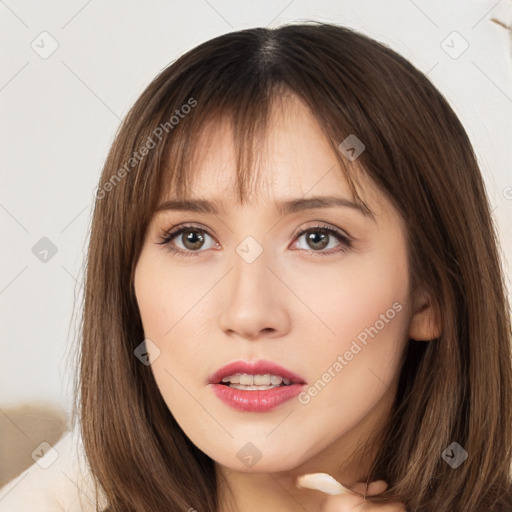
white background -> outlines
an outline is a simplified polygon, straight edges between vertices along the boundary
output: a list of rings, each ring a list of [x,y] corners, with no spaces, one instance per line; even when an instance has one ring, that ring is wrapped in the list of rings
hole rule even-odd
[[[0,207],[1,239],[0,308],[1,314],[0,407],[17,404],[49,402],[68,410],[71,404],[71,374],[73,370],[69,357],[77,342],[73,306],[81,302],[83,267],[94,192],[109,147],[122,117],[155,75],[184,52],[202,42],[224,33],[256,26],[274,27],[294,21],[319,20],[349,26],[391,46],[421,69],[445,95],[463,122],[476,150],[500,234],[507,279],[510,283],[512,246],[512,188],[512,95],[512,73],[508,30],[489,20],[494,17],[509,24],[512,0],[398,0],[278,1],[190,0],[186,2],[142,1],[57,0],[45,2],[0,0],[0,33],[2,48],[0,61],[1,157]],[[50,238],[58,252],[46,262],[39,261],[31,249],[42,237]],[[450,44],[456,53],[464,42],[452,32],[457,31],[470,47],[456,59],[447,54],[442,45]],[[30,45],[51,50],[52,37],[59,48],[44,60]],[[46,31],[52,36],[39,36]]]

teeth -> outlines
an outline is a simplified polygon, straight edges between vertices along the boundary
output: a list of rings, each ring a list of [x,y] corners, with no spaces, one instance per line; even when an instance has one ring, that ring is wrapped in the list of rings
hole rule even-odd
[[[228,376],[223,378],[222,381],[222,382],[229,383],[229,382],[239,384],[240,382],[240,375],[237,375],[233,376]]]
[[[251,386],[254,385],[254,380],[255,376],[247,374],[243,374],[241,375],[240,376],[240,384],[243,385]]]
[[[247,386],[236,384],[229,384],[229,387],[242,390],[263,390],[272,389],[280,386],[271,385],[265,386],[257,385],[251,386]]]
[[[272,382],[271,375],[266,374],[268,375],[254,375],[253,377],[253,381],[254,385],[260,386],[262,385],[267,386],[271,384]],[[241,385],[243,382],[241,378],[241,380]],[[280,382],[276,384],[278,385],[282,382]],[[280,377],[279,380],[281,380]],[[247,383],[250,384],[250,382]]]
[[[267,374],[262,375],[240,374],[236,374],[238,375],[227,376],[223,378],[221,382],[225,383],[238,384],[244,386],[279,386],[283,383],[290,386],[291,382],[289,379],[280,376]]]

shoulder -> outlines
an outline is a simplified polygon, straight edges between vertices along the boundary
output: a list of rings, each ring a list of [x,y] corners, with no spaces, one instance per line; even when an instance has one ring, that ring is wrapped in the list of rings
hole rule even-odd
[[[0,512],[95,512],[95,494],[93,480],[86,462],[82,444],[78,431],[75,429],[68,432],[52,447],[48,445],[41,446],[41,456],[34,464],[0,489]],[[100,505],[103,499],[100,494]]]

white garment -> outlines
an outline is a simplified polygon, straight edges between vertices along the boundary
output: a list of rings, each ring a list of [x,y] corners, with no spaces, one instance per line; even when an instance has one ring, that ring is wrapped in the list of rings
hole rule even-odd
[[[96,512],[94,487],[92,477],[85,459],[81,438],[77,430],[67,432],[51,449],[48,445],[42,449],[44,454],[31,466],[0,489],[0,512]],[[104,507],[106,502],[104,496],[100,494],[100,510]]]

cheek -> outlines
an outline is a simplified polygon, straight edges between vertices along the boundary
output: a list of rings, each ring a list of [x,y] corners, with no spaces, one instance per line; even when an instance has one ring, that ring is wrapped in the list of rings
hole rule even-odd
[[[166,306],[172,299],[172,288],[167,287],[165,281],[160,278],[161,274],[160,270],[152,262],[151,265],[149,259],[143,251],[136,268],[134,278],[134,286],[136,298],[144,330],[145,337],[151,339],[161,338],[165,325],[168,320],[168,309]]]
[[[362,398],[361,393],[373,393],[374,398],[383,393],[398,375],[400,360],[407,341],[407,331],[409,323],[407,257],[404,246],[399,243],[401,239],[397,236],[391,243],[380,242],[376,245],[379,249],[353,254],[336,267],[323,268],[315,274],[315,280],[307,279],[301,281],[301,295],[308,298],[307,304],[318,316],[319,320],[309,327],[307,321],[303,327],[310,330],[317,349],[310,355],[317,373],[316,379],[329,380],[329,375],[322,377],[327,371],[337,376],[330,381],[335,382],[326,393]]]
[[[165,401],[170,408],[190,406],[190,396],[183,390],[189,388],[194,377],[193,365],[202,365],[205,359],[204,338],[206,324],[208,301],[201,299],[212,285],[208,280],[208,276],[200,276],[196,273],[173,270],[165,261],[161,262],[155,258],[151,259],[143,253],[136,268],[134,279],[134,288],[143,326],[145,338],[151,340],[158,349],[158,355],[151,364],[152,373]]]
[[[341,343],[340,348],[346,343],[358,336],[364,341],[366,329],[376,325],[379,332],[402,332],[405,320],[404,308],[408,292],[408,278],[403,255],[397,250],[394,254],[387,251],[374,251],[363,254],[352,255],[339,264],[315,268],[315,279],[310,278],[311,269],[295,273],[306,277],[294,279],[296,295],[304,298],[304,302],[317,318],[305,314],[309,325],[317,331],[316,342],[328,346]],[[294,278],[290,273],[287,280]]]
[[[211,274],[194,272],[176,265],[172,265],[164,258],[147,255],[143,253],[136,268],[134,279],[135,293],[146,337],[165,342],[175,336],[175,327],[182,323],[190,323],[189,319],[201,314],[201,299],[212,285],[208,278],[212,278]]]
[[[337,292],[324,296],[323,309],[319,309],[323,320],[336,333],[319,340],[314,350],[305,350],[311,370],[307,388],[299,398],[303,407],[304,427],[312,432],[319,430],[318,417],[327,425],[320,430],[319,439],[312,451],[328,446],[341,434],[360,430],[367,421],[370,429],[373,421],[379,424],[378,414],[386,414],[386,407],[390,407],[400,369],[401,356],[407,341],[407,298],[405,288],[401,293],[388,282],[377,288],[361,286],[363,280],[347,279]],[[368,279],[367,285],[371,285],[372,280]]]

